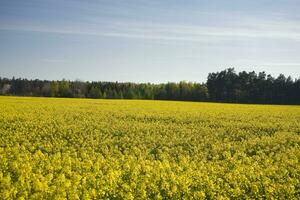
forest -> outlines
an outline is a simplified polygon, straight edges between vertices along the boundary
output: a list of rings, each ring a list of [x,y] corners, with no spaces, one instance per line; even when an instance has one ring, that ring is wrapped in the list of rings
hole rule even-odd
[[[165,100],[196,101],[234,103],[280,104],[300,104],[300,79],[292,79],[290,75],[287,77],[281,73],[277,78],[263,72],[256,73],[255,71],[249,72],[243,71],[237,73],[234,68],[229,68],[219,72],[209,73],[206,83],[186,82],[185,80],[178,83],[171,82],[159,84],[147,83],[136,83],[104,82],[98,81],[98,82],[59,80],[52,81],[46,80],[31,80],[19,78],[0,78],[0,95],[25,96],[52,97],[88,98],[111,99],[142,99]]]

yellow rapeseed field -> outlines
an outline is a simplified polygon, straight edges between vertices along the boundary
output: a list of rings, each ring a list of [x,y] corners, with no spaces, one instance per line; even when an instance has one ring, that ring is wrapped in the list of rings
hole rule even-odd
[[[125,100],[57,99],[52,98],[0,97],[0,199],[300,199],[300,106],[243,105],[161,101]]]

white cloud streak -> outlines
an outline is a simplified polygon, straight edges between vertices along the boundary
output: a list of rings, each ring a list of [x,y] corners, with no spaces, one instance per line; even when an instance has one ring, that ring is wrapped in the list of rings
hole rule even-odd
[[[214,42],[226,40],[240,40],[263,39],[283,39],[287,40],[300,41],[300,23],[280,22],[265,22],[257,21],[247,22],[247,24],[223,27],[213,26],[187,25],[170,24],[148,23],[135,23],[131,22],[109,21],[111,22],[89,23],[58,25],[43,25],[29,22],[4,23],[0,24],[0,30],[25,31],[46,33],[67,34],[92,36],[111,37],[151,40],[174,41],[206,42]]]
[[[248,65],[265,66],[287,66],[296,67],[300,67],[300,61],[296,60],[292,61],[280,60],[274,60],[270,61],[266,60],[262,60],[246,59],[240,59],[233,62],[234,65]]]
[[[50,58],[46,58],[41,60],[44,62],[51,63],[65,63],[69,61],[65,59],[56,59]]]

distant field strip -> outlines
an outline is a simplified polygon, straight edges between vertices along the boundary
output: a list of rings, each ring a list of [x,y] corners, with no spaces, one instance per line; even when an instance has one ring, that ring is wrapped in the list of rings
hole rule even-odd
[[[11,97],[0,97],[0,199],[300,199],[300,106],[250,105],[161,101],[68,99]]]

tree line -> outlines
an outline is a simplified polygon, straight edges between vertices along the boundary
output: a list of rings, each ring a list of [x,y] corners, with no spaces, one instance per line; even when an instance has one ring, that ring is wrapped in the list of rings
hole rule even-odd
[[[243,71],[239,73],[235,72],[234,68],[230,68],[220,72],[214,73],[210,73],[208,76],[207,83],[206,83],[209,93],[209,100],[212,101],[222,102],[241,103],[250,103],[273,104],[300,104],[300,79],[293,80],[291,76],[285,77],[282,73],[276,78],[272,77],[270,74],[268,75],[264,72],[257,73],[253,71],[251,72],[247,72]]]
[[[32,80],[17,78],[8,79],[0,77],[0,95],[27,96],[61,97],[84,98],[119,99],[145,99],[168,100],[197,101],[228,102],[226,103],[253,103],[276,104],[300,104],[300,79],[292,79],[290,76],[286,77],[282,74],[275,78],[263,72],[248,72],[244,71],[237,73],[233,68],[229,68],[222,71],[214,73],[209,73],[206,83],[199,83],[182,81],[178,83],[171,82],[162,84],[142,83],[97,82],[70,81],[68,80],[50,81],[46,80]]]

